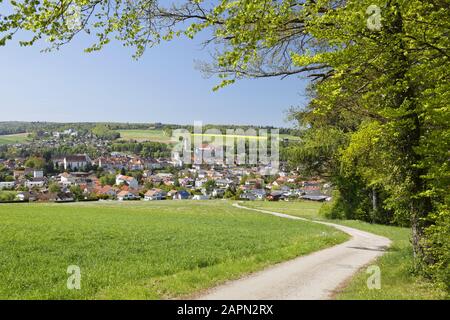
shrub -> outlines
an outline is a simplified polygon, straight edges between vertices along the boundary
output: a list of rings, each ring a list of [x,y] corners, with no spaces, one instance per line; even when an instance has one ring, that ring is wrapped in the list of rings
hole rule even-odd
[[[439,212],[434,216],[435,224],[428,228],[425,233],[426,255],[425,257],[427,261],[425,273],[435,280],[438,284],[446,289],[450,296],[450,240],[450,209],[444,206],[443,208],[440,208]]]

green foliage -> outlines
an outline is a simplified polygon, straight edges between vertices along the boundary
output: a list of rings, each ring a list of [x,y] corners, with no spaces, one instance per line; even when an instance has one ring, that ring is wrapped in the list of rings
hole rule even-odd
[[[102,124],[98,124],[92,129],[92,133],[99,138],[109,140],[114,140],[120,137],[120,135],[119,133],[115,131],[110,129],[107,125]]]
[[[79,200],[83,200],[84,198],[83,194],[83,190],[81,189],[79,185],[74,185],[70,187],[70,191],[73,195],[75,199]]]
[[[58,193],[61,192],[61,188],[60,187],[57,183],[51,183],[48,188],[50,192],[54,193]]]
[[[9,182],[10,182],[14,181],[14,177],[10,175],[6,175],[8,176],[5,176],[4,181]]]
[[[159,158],[162,157],[170,157],[171,152],[171,148],[166,143],[156,142],[140,142],[131,141],[127,142],[117,142],[111,145],[111,151],[124,152],[129,152],[140,155],[140,156],[145,157]]]
[[[37,169],[42,169],[44,168],[46,164],[45,159],[38,157],[30,157],[25,163],[25,167]]]
[[[111,186],[115,185],[116,181],[116,176],[113,174],[109,174],[102,176],[99,180],[102,186],[108,185]]]
[[[449,207],[442,206],[434,217],[435,224],[428,228],[426,232],[426,256],[430,261],[426,269],[427,274],[436,280],[450,293],[450,213]]]
[[[208,180],[204,185],[203,187],[209,192],[210,192],[216,187],[216,183],[215,180]]]
[[[224,198],[227,199],[234,199],[235,197],[235,192],[231,189],[227,189],[224,194]]]
[[[14,201],[17,193],[13,191],[4,191],[0,190],[0,202],[3,201]]]

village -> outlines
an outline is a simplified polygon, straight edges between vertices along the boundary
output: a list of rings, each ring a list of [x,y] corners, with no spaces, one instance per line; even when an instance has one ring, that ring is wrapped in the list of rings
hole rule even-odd
[[[26,202],[30,201],[53,202],[96,201],[116,200],[123,201],[142,200],[146,201],[167,200],[202,200],[226,198],[240,200],[267,200],[271,201],[301,199],[320,201],[330,200],[328,189],[329,185],[319,180],[303,180],[298,172],[281,170],[276,176],[268,176],[264,174],[268,168],[264,166],[244,166],[219,164],[199,165],[184,165],[180,159],[166,158],[148,158],[112,151],[108,156],[102,156],[92,160],[87,154],[69,155],[51,159],[52,169],[45,165],[45,160],[36,157],[8,159],[0,159],[0,190],[8,192],[2,197],[1,202]]]

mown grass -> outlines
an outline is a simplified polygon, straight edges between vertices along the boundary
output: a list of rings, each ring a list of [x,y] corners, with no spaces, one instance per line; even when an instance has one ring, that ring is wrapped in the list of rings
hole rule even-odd
[[[319,210],[323,203],[308,201],[284,201],[280,202],[258,201],[250,201],[243,203],[246,207],[278,212],[311,219],[316,219],[320,218],[318,214]]]
[[[28,134],[26,133],[19,133],[21,134],[4,135],[0,135],[0,145],[9,144],[11,144],[24,143],[28,141]]]
[[[362,270],[341,289],[335,294],[335,299],[360,300],[375,299],[380,300],[413,299],[447,299],[446,292],[429,281],[419,276],[415,275],[412,271],[412,247],[410,241],[410,230],[406,228],[373,224],[355,220],[327,220],[334,223],[344,225],[383,236],[392,240],[392,244],[388,252],[378,259],[373,264],[379,266],[381,271],[381,290],[369,290],[367,286],[367,280],[369,276],[366,272],[366,268]],[[321,204],[317,203],[302,201],[295,201],[293,202],[246,202],[245,205],[249,207],[275,211],[287,214],[319,220],[325,220],[325,219],[317,214]]]
[[[163,130],[154,129],[142,130],[119,130],[120,136],[120,140],[135,140],[139,142],[151,141],[152,142],[171,143],[171,137],[166,134]]]
[[[349,238],[344,234],[328,227],[300,221],[293,221],[234,208],[226,201],[195,202],[191,201],[158,202],[43,204],[5,204],[0,206],[0,299],[158,299],[185,296],[218,284],[228,279],[236,279],[247,273],[261,269],[266,266],[318,250],[344,241]],[[66,272],[68,265],[78,265],[81,270],[81,290],[68,290],[66,286],[68,276]]]

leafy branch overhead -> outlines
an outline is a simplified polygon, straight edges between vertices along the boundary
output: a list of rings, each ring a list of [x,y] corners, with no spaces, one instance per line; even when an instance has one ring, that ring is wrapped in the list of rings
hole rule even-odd
[[[21,45],[31,45],[41,39],[48,41],[50,45],[47,50],[57,49],[70,41],[81,32],[93,35],[96,39],[95,43],[85,50],[90,51],[99,50],[114,38],[122,41],[124,45],[134,47],[136,58],[142,55],[146,48],[153,46],[163,40],[170,40],[174,37],[182,35],[192,38],[207,28],[211,37],[204,41],[204,45],[214,44],[218,48],[213,63],[203,66],[206,72],[220,74],[223,79],[222,85],[232,83],[234,79],[245,77],[258,77],[287,76],[310,71],[317,71],[324,77],[330,74],[322,70],[326,70],[326,64],[317,64],[309,66],[294,66],[291,56],[293,52],[302,52],[311,47],[315,40],[306,30],[306,20],[312,14],[305,4],[297,1],[220,1],[216,4],[205,1],[186,1],[180,4],[164,6],[153,0],[129,1],[68,0],[52,1],[27,0],[19,2],[11,1],[8,10],[12,13],[2,15],[0,30],[2,34],[0,44],[4,44],[18,35],[19,29],[33,32],[32,39],[20,39]],[[73,8],[78,8],[79,23],[75,27],[70,23],[74,14]]]

